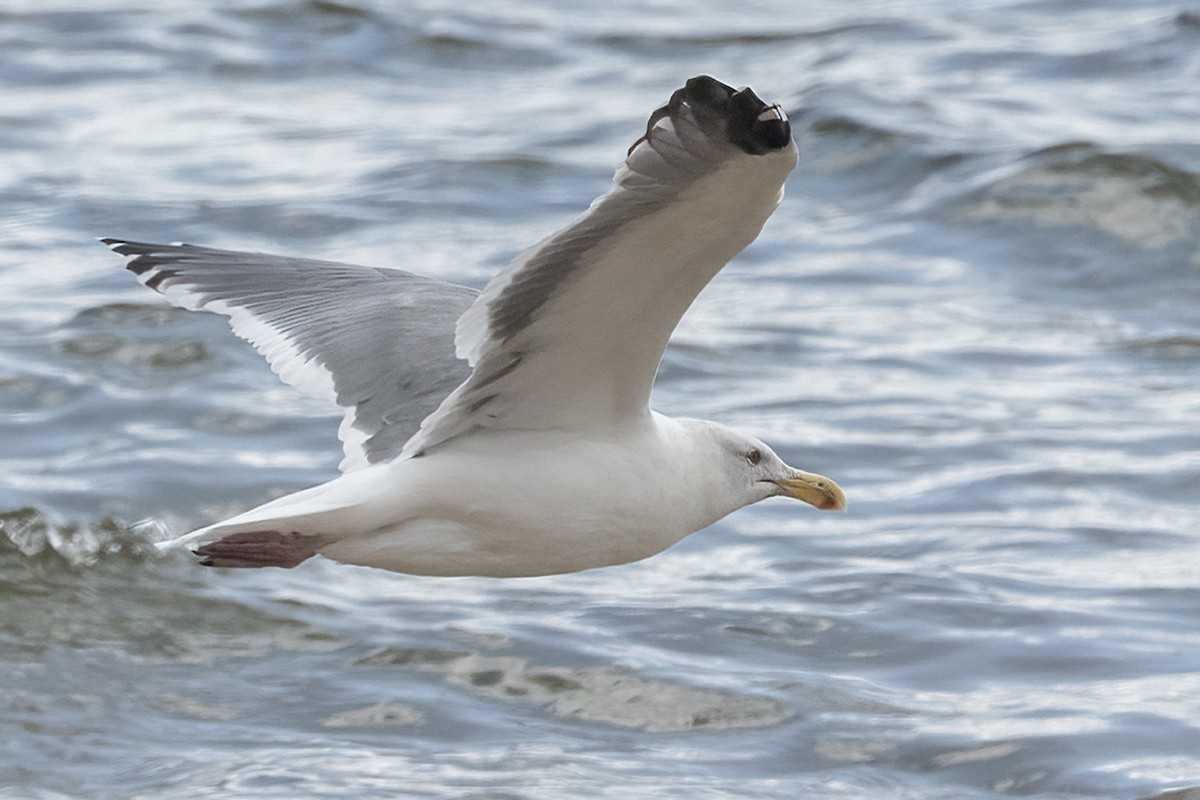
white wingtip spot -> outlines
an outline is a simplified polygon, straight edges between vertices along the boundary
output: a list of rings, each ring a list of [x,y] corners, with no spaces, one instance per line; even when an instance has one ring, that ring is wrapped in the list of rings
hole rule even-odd
[[[773,120],[786,120],[787,118],[781,108],[777,105],[772,105],[766,109],[757,116],[757,120],[761,122],[765,122]]]

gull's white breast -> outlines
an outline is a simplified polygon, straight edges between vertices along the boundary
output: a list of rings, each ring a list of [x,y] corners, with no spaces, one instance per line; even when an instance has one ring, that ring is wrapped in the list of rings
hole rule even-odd
[[[378,467],[376,495],[366,502],[390,508],[391,521],[375,529],[350,534],[320,549],[321,554],[338,561],[424,575],[480,575],[507,577],[561,573],[639,560],[659,552],[732,510],[712,503],[709,482],[687,468],[694,448],[677,421],[654,415],[638,428],[604,436],[579,433],[512,431],[490,432],[448,443],[427,455]]]

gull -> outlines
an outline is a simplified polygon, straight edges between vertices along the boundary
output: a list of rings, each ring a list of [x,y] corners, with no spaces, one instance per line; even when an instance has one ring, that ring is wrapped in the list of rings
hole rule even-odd
[[[691,79],[655,112],[614,176],[614,186],[573,222],[517,257],[479,291],[403,271],[179,244],[163,245],[103,238],[141,282],[177,306],[225,315],[236,335],[252,343],[286,384],[343,407],[341,476],[162,543],[191,548],[208,567],[293,567],[313,556],[416,575],[517,577],[568,573],[647,559],[742,507],[776,496],[798,499],[819,509],[845,509],[845,495],[832,479],[789,466],[765,443],[715,422],[668,417],[651,410],[648,398],[671,332],[697,295],[732,257],[753,241],[782,198],[784,182],[799,156],[783,109],[705,75]]]

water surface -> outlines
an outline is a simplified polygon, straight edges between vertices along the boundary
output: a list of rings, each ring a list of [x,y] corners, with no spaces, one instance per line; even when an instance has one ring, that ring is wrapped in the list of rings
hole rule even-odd
[[[0,316],[0,795],[24,798],[701,798],[1180,798],[1200,793],[1200,145],[1200,8],[1169,2],[667,3],[483,3],[259,0],[86,4],[49,1],[0,9]],[[114,235],[391,265],[478,286],[518,251],[568,221],[602,190],[647,117],[688,77],[702,72],[755,90],[790,109],[802,156],[783,205],[756,244],[720,276],[681,325],[655,391],[660,411],[718,419],[766,438],[789,462],[836,477],[850,495],[850,513],[826,516],[779,500],[745,510],[648,562],[569,576],[520,580],[420,579],[314,561],[292,571],[216,572],[148,551],[147,539],[198,525],[335,475],[337,414],[284,387],[220,319],[174,310],[138,285],[92,237]]]

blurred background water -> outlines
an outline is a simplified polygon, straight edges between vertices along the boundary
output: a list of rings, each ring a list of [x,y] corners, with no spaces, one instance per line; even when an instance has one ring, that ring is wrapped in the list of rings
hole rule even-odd
[[[341,0],[16,2],[0,7],[0,797],[29,798],[997,798],[1200,797],[1200,9],[1186,0],[922,2],[480,2]],[[743,511],[649,562],[569,576],[521,580],[421,579],[312,561],[293,571],[213,571],[147,551],[146,538],[186,529],[335,475],[337,414],[285,388],[219,318],[176,311],[142,288],[93,237],[115,235],[391,265],[478,286],[518,251],[569,220],[600,192],[650,114],[688,77],[703,72],[789,108],[803,155],[783,205],[756,244],[717,278],[679,329],[655,394],[660,411],[718,419],[764,437],[790,462],[837,477],[851,499],[848,515],[823,515],[780,500]]]

